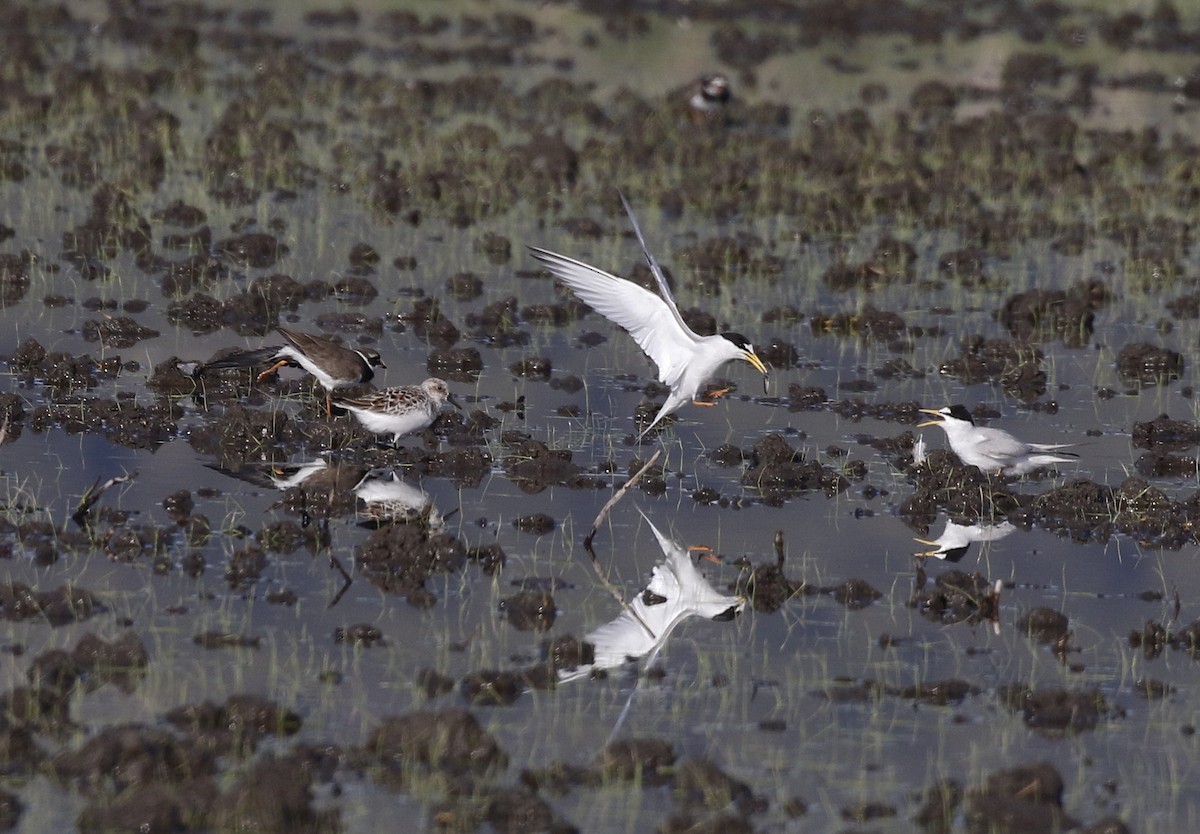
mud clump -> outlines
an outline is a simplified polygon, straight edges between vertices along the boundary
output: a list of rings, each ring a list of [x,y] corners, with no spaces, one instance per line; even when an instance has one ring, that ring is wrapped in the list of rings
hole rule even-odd
[[[49,352],[33,338],[26,340],[9,359],[11,367],[23,381],[31,384],[39,380],[48,387],[65,391],[81,388],[91,389],[101,382],[116,379],[121,369],[120,357],[109,357],[98,361],[86,353],[76,356],[60,352]]]
[[[573,462],[573,452],[568,449],[551,449],[543,442],[522,436],[507,444],[510,452],[500,461],[508,477],[526,494],[537,494],[549,487],[558,485],[573,488],[594,488],[598,486],[597,480],[585,474],[581,466]]]
[[[977,573],[967,573],[955,569],[944,572],[936,578],[931,589],[923,584],[915,590],[908,604],[928,620],[945,624],[964,622],[974,624],[986,620],[998,620],[998,601],[992,591],[992,585],[988,579]]]
[[[21,621],[38,618],[56,627],[86,620],[97,614],[107,610],[96,595],[86,589],[64,585],[48,591],[35,591],[21,582],[0,583],[0,610],[4,619],[11,621]]]
[[[956,522],[971,524],[984,520],[1003,518],[1021,506],[1021,498],[1013,493],[1003,480],[984,476],[977,467],[962,464],[953,452],[939,449],[928,454],[922,464],[915,469],[916,487],[914,492],[900,507],[899,514],[915,527],[925,529],[935,520],[938,508],[944,509],[949,518]]]
[[[1183,373],[1184,359],[1178,352],[1146,343],[1135,343],[1124,346],[1117,356],[1116,364],[1119,375],[1128,383],[1144,387],[1159,385],[1178,378]]]
[[[882,598],[882,593],[865,581],[860,579],[851,579],[837,585],[819,588],[819,593],[828,595],[850,610],[859,610],[868,606],[876,600]]]
[[[375,530],[359,548],[355,558],[356,564],[372,585],[387,593],[404,597],[410,604],[418,608],[428,608],[436,603],[437,597],[425,587],[425,582],[437,573],[453,573],[462,569],[466,562],[466,549],[461,540],[449,534],[435,533],[419,524],[391,524]]]
[[[180,706],[169,711],[165,717],[169,723],[203,748],[219,755],[235,755],[242,757],[252,754],[260,740],[267,737],[287,737],[299,732],[302,722],[300,716],[276,703],[252,694],[234,694],[221,705],[208,701]]]
[[[1091,337],[1095,312],[1111,301],[1111,294],[1102,282],[1095,279],[1087,282],[1079,282],[1063,290],[1047,290],[1035,289],[1009,297],[996,316],[1016,341],[1045,341],[1060,339],[1067,347],[1083,347]]]
[[[557,524],[552,517],[544,513],[535,513],[527,515],[519,516],[513,520],[513,526],[522,532],[534,535],[541,536],[550,533],[556,528]]]
[[[810,328],[814,336],[831,334],[847,337],[853,336],[865,341],[893,344],[909,331],[904,318],[895,312],[880,310],[869,304],[861,312],[832,314],[814,313],[810,318]]]
[[[1041,733],[1052,736],[1068,735],[1095,729],[1103,718],[1119,717],[1121,710],[1109,706],[1100,691],[1074,692],[1059,688],[1036,690],[1023,684],[1012,684],[1000,688],[998,695],[1002,704],[1013,713],[1020,713],[1027,726]]]
[[[796,596],[802,595],[806,596],[818,593],[817,589],[802,581],[798,582],[790,579],[784,574],[782,558],[773,562],[756,565],[747,573],[739,577],[735,584],[735,594],[747,598],[756,612],[771,613],[780,609],[788,601]]]
[[[670,779],[669,770],[677,758],[672,745],[664,739],[645,737],[636,737],[612,741],[599,753],[590,765],[591,771],[602,780],[617,781],[629,781],[640,777],[643,783],[650,786],[668,783]]]
[[[1181,502],[1174,501],[1142,478],[1130,477],[1115,489],[1083,478],[1035,497],[1025,514],[1025,520],[1077,541],[1106,541],[1115,534],[1127,535],[1144,544],[1170,549],[1177,549],[1198,541],[1197,524],[1200,520],[1200,496],[1194,495]]]
[[[1044,355],[1041,350],[1026,343],[973,336],[961,340],[961,355],[944,363],[940,369],[942,374],[957,378],[963,385],[972,385],[987,381],[1000,383],[1006,392],[1022,402],[1030,403],[1047,392],[1047,375],[1042,366]]]
[[[766,810],[767,802],[764,798],[757,797],[747,784],[727,774],[714,762],[707,758],[688,758],[675,767],[673,789],[675,800],[687,809],[703,808],[716,811],[732,806],[741,813],[746,815]]]
[[[128,348],[142,340],[160,336],[160,332],[143,326],[130,317],[121,316],[102,320],[88,320],[83,323],[82,334],[85,341],[93,342],[98,341],[107,349],[119,349]]]
[[[339,811],[314,809],[312,786],[314,779],[314,769],[303,753],[295,752],[281,757],[268,755],[253,763],[235,784],[221,794],[211,811],[211,826],[218,830],[241,831],[287,831],[299,834],[335,834],[340,830]]]
[[[431,350],[426,362],[426,369],[431,375],[457,382],[474,383],[483,369],[483,361],[479,349],[472,347]]]
[[[740,481],[745,485],[758,489],[768,503],[781,503],[785,499],[795,497],[809,491],[820,490],[830,497],[846,490],[851,482],[837,471],[814,461],[805,460],[803,453],[793,448],[778,433],[771,433],[757,442],[749,458],[750,464]]]
[[[1017,622],[1017,629],[1038,643],[1050,643],[1067,635],[1069,624],[1068,618],[1060,612],[1044,607],[1038,607],[1020,617]]]
[[[278,409],[263,410],[249,409],[239,404],[233,403],[225,407],[220,419],[209,422],[192,430],[188,435],[189,443],[199,454],[215,457],[231,468],[237,469],[247,464],[261,461],[263,455],[278,457],[287,448],[298,445],[306,439],[304,433],[288,414]]]
[[[382,631],[375,627],[365,623],[334,629],[334,643],[348,643],[360,648],[369,648],[377,643],[383,643],[384,639]]]
[[[0,253],[0,309],[11,306],[21,301],[28,291],[31,282],[30,275],[30,267],[33,261],[33,257],[27,253],[20,255],[16,255],[9,253]]]
[[[553,597],[546,591],[526,590],[501,601],[501,608],[511,625],[519,631],[546,631],[553,627],[557,612]]]
[[[1162,414],[1152,420],[1143,422],[1135,422],[1133,427],[1132,442],[1135,447],[1159,451],[1182,451],[1200,445],[1200,426],[1185,421],[1171,419],[1167,414]]]
[[[371,732],[365,745],[365,753],[384,767],[386,781],[402,786],[404,770],[414,767],[427,771],[439,771],[452,776],[478,774],[507,767],[508,758],[493,736],[487,732],[469,712],[460,708],[434,712],[419,711],[386,718]]]

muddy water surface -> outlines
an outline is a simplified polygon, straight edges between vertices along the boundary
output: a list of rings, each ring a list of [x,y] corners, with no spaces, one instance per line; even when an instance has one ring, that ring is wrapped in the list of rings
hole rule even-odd
[[[638,3],[617,12],[525,3],[237,9],[198,5],[124,9],[84,3],[4,10],[0,114],[0,639],[3,697],[0,820],[24,829],[376,831],[404,818],[417,831],[1184,831],[1197,827],[1197,493],[1195,173],[1200,20],[1181,6],[979,4],[967,13],[917,3],[765,9]],[[745,332],[773,370],[766,394],[748,365],[721,371],[733,391],[714,408],[686,407],[664,431],[634,446],[638,409],[653,414],[665,393],[633,340],[554,285],[523,250],[533,244],[646,280],[616,189],[626,192],[693,328]],[[387,364],[379,386],[444,377],[464,406],[392,449],[343,416],[326,417],[320,389],[294,369],[257,384],[253,372],[191,373],[218,352],[277,344],[276,323],[378,348]],[[682,545],[711,545],[720,562],[698,562],[714,588],[747,601],[737,619],[685,621],[653,658],[553,685],[589,662],[577,643],[622,612],[581,543],[613,491],[660,448],[663,455],[599,526],[594,557],[625,599],[641,594],[662,553],[638,511]],[[1017,480],[963,468],[916,409],[962,402],[982,421],[1036,442],[1077,443],[1078,460]],[[733,100],[711,113],[689,110],[690,83],[717,70],[729,76]],[[958,561],[913,556],[953,537]]]

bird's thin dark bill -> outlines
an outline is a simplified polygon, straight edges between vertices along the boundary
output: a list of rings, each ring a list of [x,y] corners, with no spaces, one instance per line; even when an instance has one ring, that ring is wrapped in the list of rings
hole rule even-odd
[[[462,406],[457,400],[453,393],[448,393],[446,400],[458,410],[462,411]]]

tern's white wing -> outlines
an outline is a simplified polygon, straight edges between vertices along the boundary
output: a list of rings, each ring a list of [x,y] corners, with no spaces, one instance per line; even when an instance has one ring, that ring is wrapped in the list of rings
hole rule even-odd
[[[658,287],[661,296],[674,316],[680,327],[686,331],[691,332],[684,321],[675,302],[664,273],[648,248],[637,220],[631,207],[623,193],[617,192],[630,220],[649,267]]]
[[[660,381],[674,389],[686,370],[700,337],[684,324],[670,304],[657,295],[631,282],[574,259],[535,247],[530,247],[531,252],[560,280],[574,291],[578,297],[598,312],[628,331],[642,349],[656,364]]]

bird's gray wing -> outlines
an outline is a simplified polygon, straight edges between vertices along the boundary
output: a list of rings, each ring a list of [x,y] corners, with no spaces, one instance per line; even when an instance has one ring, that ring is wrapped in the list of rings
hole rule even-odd
[[[1029,454],[1031,450],[1030,445],[999,429],[981,429],[975,437],[978,441],[976,448],[978,452],[1000,462],[1009,461]]]
[[[683,325],[676,312],[659,296],[636,284],[566,256],[535,247],[529,247],[533,256],[589,306],[627,331],[657,366],[660,381],[671,386],[680,378],[694,352],[699,337]]]
[[[668,284],[665,275],[654,257],[649,250],[633,210],[622,192],[617,192],[630,220],[649,267],[656,282],[660,294],[681,328],[690,334],[691,330],[684,321],[679,311]]]

